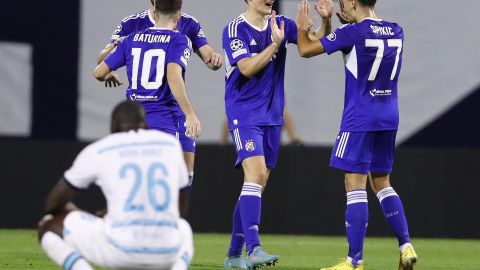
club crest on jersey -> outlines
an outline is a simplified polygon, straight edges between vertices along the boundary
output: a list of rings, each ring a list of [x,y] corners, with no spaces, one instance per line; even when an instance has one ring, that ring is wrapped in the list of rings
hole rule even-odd
[[[336,36],[335,32],[333,32],[327,36],[327,39],[330,41],[335,41],[336,40]]]
[[[114,35],[119,34],[122,29],[122,24],[119,24],[116,28],[114,32]]]
[[[232,41],[231,40],[230,47],[233,51],[236,51],[243,48],[243,42],[241,41],[242,40],[236,39]]]
[[[184,58],[187,60],[185,61],[189,61],[191,53],[189,48],[186,48],[184,51]]]
[[[245,150],[249,152],[253,152],[254,151],[256,146],[255,145],[255,144],[252,139],[250,139],[246,141],[245,146]]]

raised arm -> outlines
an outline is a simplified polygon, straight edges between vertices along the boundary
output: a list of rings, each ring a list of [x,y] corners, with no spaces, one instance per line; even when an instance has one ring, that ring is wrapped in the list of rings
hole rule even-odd
[[[186,135],[191,138],[197,138],[201,131],[201,127],[200,122],[197,117],[193,110],[193,108],[186,93],[186,89],[182,74],[182,68],[179,64],[171,62],[167,66],[167,80],[170,87],[173,95],[178,103],[180,107],[186,116]]]
[[[285,23],[282,21],[279,29],[276,20],[276,13],[277,12],[273,11],[270,21],[270,25],[272,33],[272,43],[260,53],[252,57],[242,59],[237,62],[237,66],[242,74],[243,75],[248,78],[252,77],[264,68],[270,61],[278,49],[283,40],[285,36],[284,30],[285,28]]]
[[[301,56],[307,58],[324,53],[325,51],[322,44],[318,39],[331,33],[332,29],[331,22],[331,18],[333,10],[333,5],[332,0],[318,0],[315,6],[316,11],[322,18],[321,26],[313,33],[309,33],[309,30],[312,24],[312,20],[309,13],[310,8],[307,0],[303,0],[299,5],[297,13],[298,49]]]

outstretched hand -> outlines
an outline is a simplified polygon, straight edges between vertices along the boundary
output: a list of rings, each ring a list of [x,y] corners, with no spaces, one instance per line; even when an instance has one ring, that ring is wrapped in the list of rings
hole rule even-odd
[[[276,21],[276,12],[274,11],[272,11],[271,19],[270,20],[270,24],[272,36],[272,41],[277,44],[280,45],[282,42],[285,36],[284,30],[285,26],[285,22],[281,20],[280,27],[279,29],[277,22]]]
[[[310,6],[308,1],[306,0],[302,0],[299,4],[298,6],[296,18],[297,28],[300,29],[306,30],[308,31],[314,24],[314,22],[310,16]]]
[[[346,24],[350,23],[350,20],[348,18],[347,14],[346,14],[344,6],[342,1],[339,1],[340,9],[340,11],[336,13],[337,16],[339,20],[342,24]]]
[[[331,18],[331,17],[333,13],[333,1],[331,0],[317,0],[317,1],[314,5],[315,9],[320,16],[325,19],[326,18]]]

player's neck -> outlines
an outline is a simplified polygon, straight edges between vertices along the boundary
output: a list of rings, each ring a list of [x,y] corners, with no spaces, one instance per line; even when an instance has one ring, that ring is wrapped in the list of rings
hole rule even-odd
[[[376,15],[374,10],[371,8],[360,8],[362,9],[358,9],[356,18],[355,19],[356,22],[360,22],[368,18],[379,19]]]
[[[248,22],[249,23],[260,29],[262,29],[264,28],[266,23],[267,23],[267,16],[250,9],[248,9],[244,15],[245,18]]]

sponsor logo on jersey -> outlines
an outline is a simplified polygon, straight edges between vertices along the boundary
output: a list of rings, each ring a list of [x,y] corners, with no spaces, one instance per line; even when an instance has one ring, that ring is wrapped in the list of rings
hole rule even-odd
[[[254,144],[253,140],[250,139],[246,141],[245,146],[245,150],[249,152],[253,152],[255,149],[255,142]]]
[[[152,101],[157,101],[159,100],[158,96],[154,95],[141,95],[134,93],[133,94],[129,94],[131,95],[129,96],[131,101],[137,101],[141,102]]]
[[[327,40],[331,41],[335,41],[336,40],[336,36],[335,32],[333,32],[326,37],[327,39]]]
[[[233,39],[235,40],[232,40],[230,44],[230,48],[234,51],[236,51],[243,48],[243,43],[242,41],[238,39]]]
[[[384,90],[380,90],[374,89],[370,91],[369,92],[372,97],[381,96],[390,96],[392,94],[392,90],[388,89]]]

